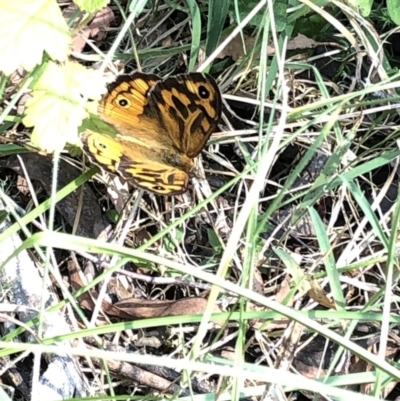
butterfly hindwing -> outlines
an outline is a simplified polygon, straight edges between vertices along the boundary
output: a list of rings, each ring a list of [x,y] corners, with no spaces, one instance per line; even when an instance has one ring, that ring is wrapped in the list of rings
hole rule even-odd
[[[85,152],[93,163],[99,165],[107,171],[114,174],[118,174],[124,179],[133,183],[137,186],[155,193],[162,195],[175,195],[186,191],[189,179],[188,172],[191,166],[187,165],[185,169],[171,167],[162,161],[167,159],[165,155],[158,155],[152,149],[151,153],[148,148],[142,147],[139,152],[129,152],[130,144],[112,137],[89,131],[81,136]],[[136,153],[141,156],[136,158]]]

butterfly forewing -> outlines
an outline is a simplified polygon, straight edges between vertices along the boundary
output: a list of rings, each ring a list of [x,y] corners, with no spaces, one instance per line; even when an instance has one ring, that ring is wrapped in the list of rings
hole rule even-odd
[[[158,115],[160,122],[168,133],[174,146],[189,157],[194,158],[200,153],[212,133],[216,129],[221,113],[221,97],[219,89],[213,78],[207,74],[197,73],[184,74],[162,80],[156,83],[149,92],[149,107]]]
[[[150,90],[161,78],[156,75],[152,74],[135,73],[131,75],[123,75],[118,77],[116,81],[109,85],[108,89],[109,93],[101,101],[99,107],[99,113],[104,120],[117,128],[123,129],[137,129],[143,126],[143,111],[148,104],[148,94]],[[157,126],[156,121],[152,121],[156,128]],[[151,119],[146,124],[152,124]]]

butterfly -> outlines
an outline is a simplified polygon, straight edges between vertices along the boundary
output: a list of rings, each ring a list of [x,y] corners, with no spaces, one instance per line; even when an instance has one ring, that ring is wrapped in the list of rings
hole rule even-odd
[[[99,117],[117,131],[115,137],[89,130],[85,131],[81,136],[84,150],[91,162],[98,165],[111,173],[116,174],[140,188],[162,195],[175,195],[185,192],[188,186],[189,174],[193,169],[193,160],[201,152],[210,136],[217,126],[221,113],[221,95],[217,84],[210,75],[202,73],[192,73],[173,76],[163,79],[156,75],[137,72],[130,75],[121,75],[108,87],[108,91],[99,104],[98,111]]]

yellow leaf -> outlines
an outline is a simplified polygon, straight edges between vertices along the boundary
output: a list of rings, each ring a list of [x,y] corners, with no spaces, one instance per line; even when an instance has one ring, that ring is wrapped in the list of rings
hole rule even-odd
[[[69,29],[55,0],[9,0],[0,2],[0,70],[7,75],[12,74],[18,67],[22,66],[25,70],[30,71],[38,64],[42,61],[44,50],[53,60],[60,61],[65,61],[69,53],[70,36]]]
[[[34,127],[31,138],[32,144],[47,153],[51,153],[55,151],[61,151],[67,142],[73,145],[79,145],[78,128],[88,115],[85,107],[85,98],[100,99],[101,95],[106,90],[104,81],[98,71],[90,70],[79,64],[70,62],[62,66],[50,62],[41,76],[33,87],[32,98],[27,101],[26,114],[22,122],[28,127]]]
[[[85,11],[89,13],[94,13],[92,12],[98,11],[105,7],[109,2],[109,0],[74,0],[74,3],[83,11]]]

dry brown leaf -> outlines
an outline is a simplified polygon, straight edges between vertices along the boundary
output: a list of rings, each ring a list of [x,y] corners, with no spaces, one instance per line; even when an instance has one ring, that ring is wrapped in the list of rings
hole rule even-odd
[[[134,298],[125,299],[112,305],[125,314],[131,315],[132,318],[145,318],[152,317],[175,316],[190,314],[203,314],[207,305],[207,301],[205,298],[194,297],[190,298],[184,298],[172,301],[162,300],[163,301],[155,300],[149,300]],[[218,306],[214,306],[214,313],[222,312],[218,307]]]
[[[235,62],[244,56],[244,48],[246,48],[248,52],[252,49],[255,43],[255,38],[247,36],[244,36],[244,47],[243,42],[241,36],[237,34],[230,42],[218,55],[218,58],[223,58],[227,56],[232,58]],[[228,35],[221,37],[221,42],[226,39]]]
[[[218,55],[218,58],[231,57],[235,61],[236,61],[245,56],[245,51],[250,52],[255,44],[255,38],[243,34],[243,41],[241,36],[237,34],[230,42]],[[321,43],[315,41],[305,36],[306,35],[299,34],[294,38],[289,41],[287,45],[287,49],[291,50],[298,49],[306,49],[315,47]],[[275,53],[275,48],[272,42],[268,47],[268,54],[271,55]],[[221,37],[221,42],[225,40],[229,35],[224,35],[226,36]]]
[[[283,280],[280,284],[278,291],[275,298],[276,302],[281,303],[288,294],[290,291],[290,286],[291,276],[288,274],[286,274]],[[293,297],[286,306],[291,307],[293,304]]]
[[[107,301],[103,300],[102,305],[102,309],[106,314],[124,319],[159,317],[184,315],[189,314],[203,314],[207,305],[207,301],[205,298],[193,297],[170,301],[166,300],[150,300],[135,298],[128,298],[112,304]],[[94,309],[95,304],[98,294],[92,289],[77,298],[82,308],[91,311]],[[69,261],[68,266],[72,288],[77,292],[84,284],[76,267],[74,261]],[[221,312],[219,307],[216,304],[213,311],[215,313]]]
[[[324,306],[330,309],[332,309],[336,310],[336,306],[333,301],[328,298],[325,291],[321,288],[319,284],[316,280],[312,279],[310,282],[311,287],[307,294],[312,299],[319,304]]]
[[[78,53],[82,51],[88,39],[97,36],[97,40],[102,40],[105,35],[105,30],[115,18],[113,11],[109,7],[105,7],[94,14],[93,18],[89,24],[79,31],[75,29],[80,24],[82,23],[82,18],[86,18],[86,13],[80,12],[78,17],[76,17],[72,26],[74,30],[73,34],[72,51]],[[67,22],[68,21],[78,8],[74,3],[72,3],[63,10],[63,15]]]

